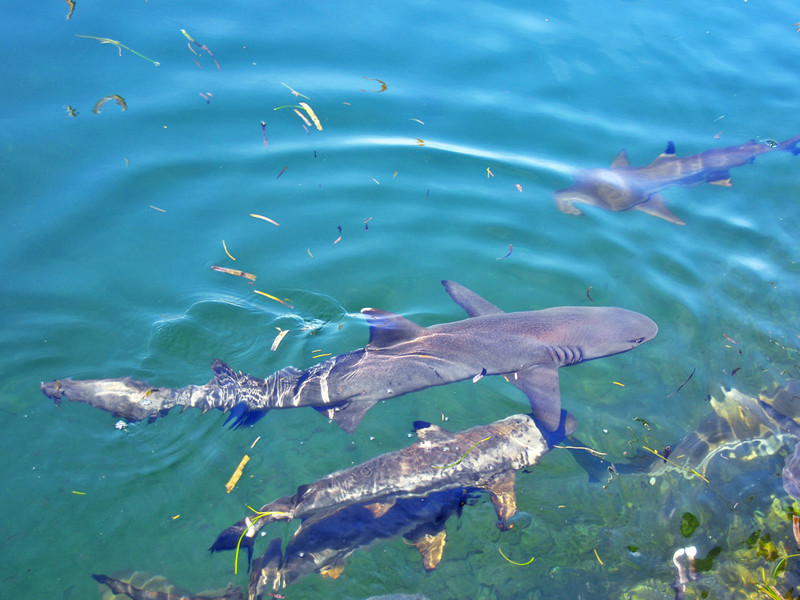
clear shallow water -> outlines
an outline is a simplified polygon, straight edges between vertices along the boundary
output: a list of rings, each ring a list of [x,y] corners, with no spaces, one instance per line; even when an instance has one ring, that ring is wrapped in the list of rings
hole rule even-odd
[[[250,431],[222,431],[223,415],[187,413],[119,432],[110,416],[75,404],[57,409],[38,392],[41,379],[132,376],[171,386],[206,382],[214,357],[246,372],[266,374],[286,365],[309,366],[313,350],[339,353],[364,345],[368,333],[357,312],[366,305],[391,310],[425,325],[463,318],[438,283],[445,278],[461,282],[508,311],[591,303],[622,306],[645,313],[659,323],[659,337],[633,352],[562,371],[563,404],[578,417],[581,435],[620,459],[640,416],[654,425],[660,445],[677,442],[709,412],[705,398],[726,383],[753,394],[798,370],[798,158],[776,151],[732,172],[735,187],[670,188],[666,204],[688,224],[680,228],[645,214],[593,211],[578,219],[559,213],[551,199],[574,168],[607,166],[623,147],[634,165],[649,163],[673,139],[681,156],[752,139],[785,139],[796,135],[798,16],[789,2],[681,3],[666,8],[631,2],[575,2],[556,7],[484,2],[456,8],[435,4],[146,2],[79,2],[69,21],[66,3],[9,6],[3,26],[4,47],[0,176],[5,359],[0,386],[4,456],[1,586],[15,597],[86,598],[96,594],[89,574],[129,568],[159,573],[195,590],[221,586],[232,579],[232,556],[208,557],[206,550],[218,531],[240,517],[245,503],[266,501],[329,472],[406,445],[411,421],[424,418],[458,430],[526,409],[518,391],[490,379],[433,389],[377,406],[350,438],[309,411],[271,413]],[[531,474],[518,477],[519,507],[535,517],[523,531],[500,535],[486,499],[452,524],[444,561],[431,575],[423,573],[415,552],[396,540],[353,556],[342,580],[307,579],[290,590],[294,597],[360,598],[389,591],[420,592],[434,598],[576,597],[579,593],[613,597],[628,584],[650,576],[671,582],[669,525],[656,527],[646,517],[665,497],[628,498],[588,483],[575,462],[554,452]],[[306,131],[292,109],[272,110],[298,101],[281,81],[307,96],[324,129]],[[226,496],[222,487],[244,452],[254,456],[238,489]],[[775,469],[752,475],[763,498],[781,490]],[[75,34],[109,37],[160,63],[158,67],[137,55]],[[256,285],[209,269],[215,264],[255,273]],[[207,54],[190,52],[181,28],[212,50],[220,71]],[[112,93],[126,99],[126,112],[110,100],[94,115],[94,103]],[[625,555],[630,539],[643,547],[642,565]],[[290,309],[253,293],[254,288],[293,301]],[[290,330],[277,352],[269,352],[277,327]],[[525,569],[503,561],[498,544],[514,560],[537,559]],[[664,400],[694,369],[696,374],[680,393]],[[247,216],[269,215],[280,227]]]

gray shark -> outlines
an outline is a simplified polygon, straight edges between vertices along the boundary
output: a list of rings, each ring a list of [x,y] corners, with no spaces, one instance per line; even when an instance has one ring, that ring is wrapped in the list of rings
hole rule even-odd
[[[680,225],[686,223],[667,209],[660,191],[672,185],[690,186],[707,183],[729,187],[732,183],[729,169],[753,162],[756,156],[777,149],[785,150],[797,155],[800,151],[797,146],[800,135],[780,143],[760,143],[753,140],[741,145],[714,149],[682,158],[676,156],[673,142],[669,142],[665,151],[648,166],[640,167],[630,167],[625,150],[621,151],[613,161],[610,169],[599,168],[580,170],[573,175],[574,183],[571,187],[556,191],[554,195],[558,208],[564,213],[576,215],[582,214],[574,203],[584,203],[613,211],[638,210]]]
[[[453,514],[460,515],[462,507],[473,498],[467,489],[453,488],[422,497],[397,499],[383,515],[377,517],[367,504],[359,503],[346,506],[329,515],[307,518],[290,539],[285,551],[281,551],[282,541],[280,537],[273,539],[263,556],[253,561],[249,589],[249,600],[259,600],[296,582],[313,571],[335,580],[341,575],[348,559],[355,551],[394,537],[402,536],[419,550],[426,572],[435,569],[442,557],[446,539],[445,523]]]
[[[252,552],[256,535],[267,523],[327,515],[353,503],[362,503],[377,516],[383,516],[398,499],[428,496],[433,493],[463,487],[470,487],[488,490],[498,518],[498,528],[507,529],[507,521],[516,513],[515,481],[516,471],[537,464],[553,443],[574,431],[574,419],[563,410],[558,434],[547,441],[531,416],[522,414],[514,415],[488,425],[482,425],[457,433],[452,433],[426,422],[415,422],[415,428],[419,441],[404,449],[383,454],[352,467],[335,472],[312,483],[298,487],[295,494],[276,499],[223,531],[211,547],[212,552],[236,548],[240,544]]]
[[[68,379],[43,382],[42,392],[60,404],[62,396],[74,402],[84,402],[128,420],[154,419],[176,406],[230,411],[234,426],[244,426],[259,420],[268,410],[311,406],[337,423],[345,432],[353,432],[369,409],[382,400],[435,386],[491,375],[501,375],[528,395],[535,418],[552,432],[559,423],[561,406],[558,369],[584,361],[625,352],[655,337],[658,326],[644,315],[617,307],[559,307],[527,312],[506,313],[458,283],[442,281],[454,301],[465,309],[470,319],[424,327],[395,314],[371,308],[361,310],[370,322],[370,338],[367,347],[327,359],[303,371],[289,366],[264,379],[236,372],[218,359],[212,366],[214,377],[208,384],[175,389],[161,388],[129,378],[76,381]]]

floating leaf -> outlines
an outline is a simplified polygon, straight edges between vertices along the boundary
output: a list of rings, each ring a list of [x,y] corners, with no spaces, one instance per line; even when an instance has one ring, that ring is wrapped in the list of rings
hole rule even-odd
[[[323,129],[319,120],[314,112],[308,104],[304,102],[299,102],[299,104],[308,114],[312,120],[317,129],[321,131]]]
[[[251,458],[245,454],[234,472],[229,480],[225,486],[228,494],[235,488],[235,487],[242,474],[244,467]]]
[[[93,110],[94,114],[100,114],[100,108],[107,102],[111,100],[115,100],[117,105],[121,107],[123,111],[127,111],[127,106],[126,102],[124,98],[117,94],[113,94],[102,98],[97,102]]]
[[[250,213],[250,215],[248,216],[266,221],[280,228],[280,224],[272,219],[268,217],[258,214]]]
[[[118,41],[108,38],[86,35],[76,34],[77,37],[93,39],[98,40],[102,44],[109,44],[114,45],[118,48],[120,57],[122,54],[122,49],[125,49],[138,56],[150,62],[156,66],[160,66],[160,63],[149,58],[123,44]]]

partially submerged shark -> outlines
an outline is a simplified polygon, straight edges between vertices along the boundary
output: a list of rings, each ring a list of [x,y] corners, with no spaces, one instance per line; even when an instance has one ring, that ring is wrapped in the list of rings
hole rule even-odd
[[[40,389],[58,404],[62,398],[95,406],[127,420],[155,419],[177,406],[228,411],[234,426],[244,426],[259,420],[268,410],[310,406],[327,416],[347,432],[353,432],[369,409],[382,400],[435,386],[491,375],[502,375],[528,396],[534,417],[551,432],[559,425],[561,407],[558,368],[628,351],[653,338],[658,330],[654,322],[642,314],[616,307],[559,307],[527,312],[506,313],[468,289],[451,281],[441,282],[454,301],[464,308],[470,318],[423,328],[399,315],[367,307],[361,311],[370,320],[370,338],[367,347],[327,359],[303,371],[289,366],[264,379],[236,372],[218,359],[212,365],[214,376],[210,383],[176,389],[160,388],[129,378],[75,381],[68,379],[43,382]]]
[[[423,567],[428,571],[435,569],[442,557],[446,539],[445,523],[451,515],[460,515],[462,507],[472,498],[466,488],[453,488],[421,497],[397,499],[383,515],[378,516],[364,503],[348,505],[329,515],[311,517],[303,522],[282,552],[282,538],[273,539],[263,556],[253,561],[249,589],[249,600],[260,599],[280,590],[313,572],[335,579],[343,572],[347,559],[358,549],[401,535],[418,549],[423,559]]]
[[[238,586],[229,585],[223,590],[203,592],[196,594],[178,588],[168,580],[162,577],[154,577],[145,573],[137,572],[130,576],[122,577],[113,577],[102,574],[95,574],[91,576],[100,584],[108,587],[112,595],[102,594],[102,600],[116,599],[120,596],[126,596],[134,600],[245,600],[243,590]]]
[[[660,191],[672,185],[690,186],[707,183],[729,187],[732,183],[729,169],[751,163],[759,155],[777,149],[786,150],[797,156],[799,149],[800,135],[780,143],[761,143],[751,140],[741,145],[714,149],[685,157],[676,157],[674,144],[670,140],[665,151],[649,165],[641,167],[630,167],[625,150],[621,151],[613,161],[610,169],[599,168],[580,170],[574,174],[574,184],[567,188],[556,191],[554,195],[558,208],[564,213],[576,215],[582,214],[574,203],[584,203],[612,211],[638,210],[680,225],[686,223],[667,209]]]
[[[494,506],[500,529],[507,529],[507,522],[516,513],[515,481],[516,471],[536,464],[552,445],[575,430],[575,420],[563,410],[557,432],[545,438],[532,417],[524,414],[514,415],[488,425],[482,425],[457,433],[452,433],[428,422],[414,422],[419,441],[404,449],[380,455],[355,466],[335,472],[312,483],[298,487],[295,494],[277,499],[263,506],[256,512],[224,530],[210,548],[211,552],[232,549],[241,544],[251,553],[256,535],[267,524],[278,520],[306,519],[313,516],[326,515],[352,503],[362,503],[377,516],[385,514],[398,499],[428,496],[432,493],[463,487],[486,489]]]

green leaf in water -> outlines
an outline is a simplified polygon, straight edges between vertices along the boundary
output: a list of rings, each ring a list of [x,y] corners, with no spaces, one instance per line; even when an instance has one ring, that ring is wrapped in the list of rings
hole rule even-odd
[[[682,515],[680,529],[683,536],[689,538],[699,525],[699,521],[696,516],[691,513],[687,512]]]

